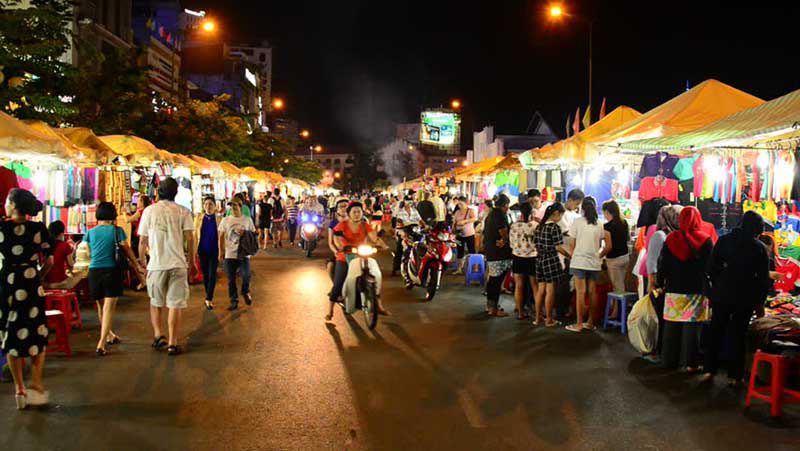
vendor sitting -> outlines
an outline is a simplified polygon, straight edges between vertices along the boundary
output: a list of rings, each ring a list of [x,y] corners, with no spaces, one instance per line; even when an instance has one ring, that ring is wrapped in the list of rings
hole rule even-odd
[[[48,226],[48,232],[54,241],[53,254],[53,265],[44,276],[44,287],[47,289],[56,289],[69,290],[75,287],[87,274],[73,274],[72,271],[74,264],[73,253],[74,249],[71,243],[65,241],[65,224],[61,221],[55,221]]]

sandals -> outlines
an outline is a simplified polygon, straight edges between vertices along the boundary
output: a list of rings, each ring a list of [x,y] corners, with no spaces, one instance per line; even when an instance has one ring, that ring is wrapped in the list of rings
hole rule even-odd
[[[565,327],[565,329],[569,331],[579,333],[583,331],[584,329],[583,327],[579,327],[579,325],[577,324],[571,324]]]
[[[109,353],[104,349],[97,348],[95,353],[97,357],[103,357],[107,355]]]
[[[214,309],[213,302],[208,300],[205,300],[205,308],[210,311]]]
[[[161,336],[153,340],[153,342],[151,346],[155,350],[159,350],[168,345],[167,340],[165,336]]]
[[[120,338],[116,336],[111,340],[107,340],[107,345],[115,345],[121,343],[121,340],[119,339]]]
[[[183,352],[182,348],[178,345],[170,345],[172,346],[168,346],[167,351],[168,355],[171,356],[175,356],[179,355]]]
[[[559,326],[562,324],[561,321],[555,320],[553,321],[548,323],[547,321],[544,326],[550,328]]]
[[[596,326],[588,323],[583,323],[582,327],[585,329],[593,331],[596,330]]]

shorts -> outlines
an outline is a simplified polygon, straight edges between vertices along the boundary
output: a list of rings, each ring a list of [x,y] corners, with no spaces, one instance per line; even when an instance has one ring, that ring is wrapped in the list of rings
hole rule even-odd
[[[530,257],[526,258],[514,256],[513,258],[512,271],[513,274],[516,274],[528,276],[535,276],[536,261],[536,257]]]
[[[187,307],[189,295],[188,274],[186,268],[176,268],[168,270],[158,270],[148,271],[147,278],[147,291],[150,298],[150,304],[155,307],[166,307],[172,309],[183,309]]]
[[[259,227],[258,228],[262,230],[266,229],[270,229],[271,225],[270,221],[265,223],[263,222],[261,223],[259,223]]]
[[[117,268],[99,268],[95,269],[89,269],[88,278],[90,297],[93,300],[100,300],[106,298],[116,298],[123,295],[123,275],[121,270]]]
[[[600,273],[600,271],[589,270],[585,270],[576,268],[570,268],[568,273],[579,279],[582,279],[594,281],[598,280]]]

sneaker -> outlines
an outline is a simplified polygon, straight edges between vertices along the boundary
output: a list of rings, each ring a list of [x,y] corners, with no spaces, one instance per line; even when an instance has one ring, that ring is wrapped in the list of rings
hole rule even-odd
[[[248,293],[247,293],[243,295],[244,297],[245,304],[249,306],[250,305],[252,304],[252,296]]]

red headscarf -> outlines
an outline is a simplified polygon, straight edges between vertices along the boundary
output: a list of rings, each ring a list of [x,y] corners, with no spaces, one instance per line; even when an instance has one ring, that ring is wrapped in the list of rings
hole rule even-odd
[[[687,261],[700,251],[703,245],[710,239],[710,235],[703,230],[703,222],[699,210],[694,207],[684,207],[679,216],[679,230],[673,232],[669,234],[666,240],[666,244],[672,254],[681,261]]]

